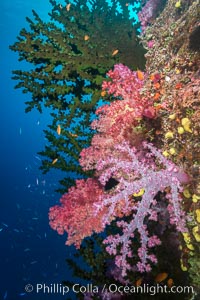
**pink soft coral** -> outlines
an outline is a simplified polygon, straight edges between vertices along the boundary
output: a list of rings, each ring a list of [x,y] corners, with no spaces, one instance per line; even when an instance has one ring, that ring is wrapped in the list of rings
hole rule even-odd
[[[91,127],[97,131],[92,140],[90,148],[83,149],[80,155],[80,163],[84,170],[93,169],[95,168],[96,162],[99,158],[103,159],[112,154],[113,146],[118,143],[122,143],[124,141],[128,141],[136,145],[140,142],[141,138],[135,129],[139,122],[143,117],[154,118],[155,116],[155,111],[152,100],[148,97],[141,96],[140,93],[143,86],[145,74],[141,72],[139,73],[131,70],[122,64],[114,65],[114,70],[110,70],[107,74],[112,80],[103,82],[102,88],[107,91],[108,94],[113,94],[113,96],[120,99],[114,101],[109,105],[105,105],[97,109],[96,113],[99,117],[99,119],[92,122]]]
[[[50,226],[60,234],[68,233],[68,238],[66,244],[69,245],[74,244],[78,249],[82,241],[86,236],[91,236],[93,232],[101,232],[103,229],[102,218],[105,213],[106,208],[100,212],[95,216],[94,211],[94,202],[99,201],[104,194],[103,190],[97,181],[90,178],[86,180],[76,180],[76,187],[71,187],[68,192],[69,193],[64,194],[60,200],[61,206],[56,205],[56,206],[50,208],[49,215],[50,222]]]

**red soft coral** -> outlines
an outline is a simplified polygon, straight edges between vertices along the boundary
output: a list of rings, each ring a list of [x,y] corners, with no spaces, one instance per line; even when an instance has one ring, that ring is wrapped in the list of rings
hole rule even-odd
[[[50,226],[60,234],[68,233],[68,238],[66,244],[69,245],[74,244],[78,249],[82,241],[86,236],[91,236],[93,232],[100,232],[103,230],[102,219],[103,215],[105,214],[106,208],[102,211],[95,215],[94,210],[94,202],[101,199],[103,194],[103,190],[96,180],[90,178],[86,180],[76,180],[76,187],[71,187],[68,192],[69,193],[64,194],[60,200],[61,206],[56,205],[56,206],[50,208],[49,215],[50,222]]]

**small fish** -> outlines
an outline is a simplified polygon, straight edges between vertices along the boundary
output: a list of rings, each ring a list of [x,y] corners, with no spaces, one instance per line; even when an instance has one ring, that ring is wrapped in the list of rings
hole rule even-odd
[[[30,248],[26,248],[25,247],[24,252],[26,252],[30,251]]]
[[[58,160],[58,158],[56,158],[52,161],[52,165],[54,165]]]
[[[19,133],[21,136],[22,134],[22,128],[20,126]]]
[[[76,134],[74,134],[70,132],[68,133],[73,137],[78,137],[78,135]]]
[[[30,264],[32,265],[37,263],[37,261],[32,261]]]
[[[8,225],[6,223],[2,222],[2,225],[6,227],[8,227]]]
[[[46,180],[42,180],[41,183],[44,187],[46,183]]]
[[[70,3],[66,5],[66,10],[69,11],[70,11],[71,3]]]
[[[3,229],[4,228],[0,228],[0,233]]]
[[[34,155],[34,156],[37,160],[41,161],[41,158],[38,156]]]
[[[5,300],[7,298],[8,294],[8,292],[6,291],[3,298]]]
[[[112,56],[114,56],[118,54],[119,50],[117,49],[112,52]]]
[[[87,41],[91,38],[87,35],[85,35],[84,38],[85,41]]]
[[[138,70],[137,71],[137,76],[139,80],[144,80],[144,75],[142,71]]]
[[[162,282],[163,281],[168,277],[168,273],[164,272],[163,273],[159,273],[155,278],[155,282],[158,283]]]
[[[38,220],[38,217],[33,217],[32,220]]]
[[[27,294],[25,293],[20,293],[19,296],[25,296]]]
[[[102,98],[103,97],[106,95],[106,91],[102,91],[101,94]]]
[[[46,231],[44,234],[45,239],[47,236]]]
[[[154,100],[158,100],[160,97],[160,93],[156,92],[158,93],[155,93],[154,98],[153,96]]]
[[[37,177],[36,180],[36,185],[39,185],[39,181]]]
[[[57,134],[60,135],[61,133],[61,126],[59,124],[57,127]]]
[[[18,233],[21,232],[17,229],[14,229],[12,230]]]
[[[174,284],[174,282],[172,278],[169,278],[167,282],[168,287],[171,288]]]
[[[141,286],[143,279],[142,278],[138,278],[140,279],[136,280],[135,285],[136,287]]]

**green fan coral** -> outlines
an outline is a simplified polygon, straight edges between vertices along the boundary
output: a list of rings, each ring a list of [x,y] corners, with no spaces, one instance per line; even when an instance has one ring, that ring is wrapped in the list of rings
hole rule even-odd
[[[29,70],[15,70],[13,79],[18,81],[16,88],[22,88],[23,93],[31,93],[32,97],[26,104],[26,113],[36,108],[41,112],[44,107],[50,107],[53,111],[53,122],[45,132],[49,144],[41,154],[48,159],[43,161],[42,169],[46,172],[52,167],[77,173],[82,173],[77,163],[80,150],[88,145],[92,132],[86,129],[91,121],[94,112],[101,95],[101,85],[106,73],[113,65],[119,61],[134,69],[138,68],[143,69],[145,64],[144,55],[144,48],[139,44],[132,21],[129,17],[129,12],[125,0],[114,1],[110,7],[105,0],[91,1],[76,0],[68,8],[50,0],[52,7],[50,15],[52,21],[44,22],[35,11],[33,11],[34,19],[26,18],[31,30],[22,29],[17,42],[10,46],[11,50],[18,52],[20,61],[24,60],[32,65]],[[62,128],[62,134],[58,137],[55,130],[59,124]],[[56,163],[51,163],[57,159]]]

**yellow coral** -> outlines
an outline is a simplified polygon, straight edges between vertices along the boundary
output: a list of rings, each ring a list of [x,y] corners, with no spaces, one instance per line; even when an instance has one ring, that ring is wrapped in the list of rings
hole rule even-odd
[[[196,203],[200,200],[200,196],[199,196],[195,194],[193,194],[192,199],[193,202]]]
[[[199,227],[197,226],[195,226],[192,230],[194,236],[197,242],[200,242],[200,238]]]
[[[165,137],[166,139],[170,138],[174,138],[172,137],[174,136],[172,131],[168,131],[165,135]]]
[[[187,271],[187,267],[185,265],[184,267],[183,260],[181,258],[180,262],[182,271]]]
[[[200,222],[200,209],[196,209],[195,213],[196,211],[196,219],[199,224]]]
[[[176,114],[175,113],[170,115],[169,114],[169,119],[174,120],[176,118]]]
[[[177,129],[179,134],[183,134],[185,132],[184,128],[180,126],[181,127],[177,127],[179,128]]]
[[[191,196],[191,195],[188,189],[186,187],[183,191],[183,196],[184,194],[185,198],[189,199]]]
[[[177,153],[175,148],[170,148],[169,151],[171,155],[175,155]]]
[[[188,249],[193,250],[194,250],[194,248],[192,244],[191,243],[191,238],[188,232],[184,232],[183,234],[184,240]]]
[[[191,121],[187,118],[182,118],[181,123],[184,128],[185,131],[192,133],[192,131],[190,127],[191,125]]]
[[[180,8],[181,6],[181,1],[180,0],[176,2],[175,6],[176,8]]]
[[[169,153],[165,150],[162,154],[166,157],[169,156]]]
[[[187,248],[190,250],[194,250],[194,246],[191,244],[186,244]]]
[[[138,197],[143,195],[145,191],[146,190],[142,189],[137,193],[134,193],[133,196]]]
[[[184,232],[183,234],[184,240],[186,243],[190,243],[191,239],[189,233],[188,232]]]

